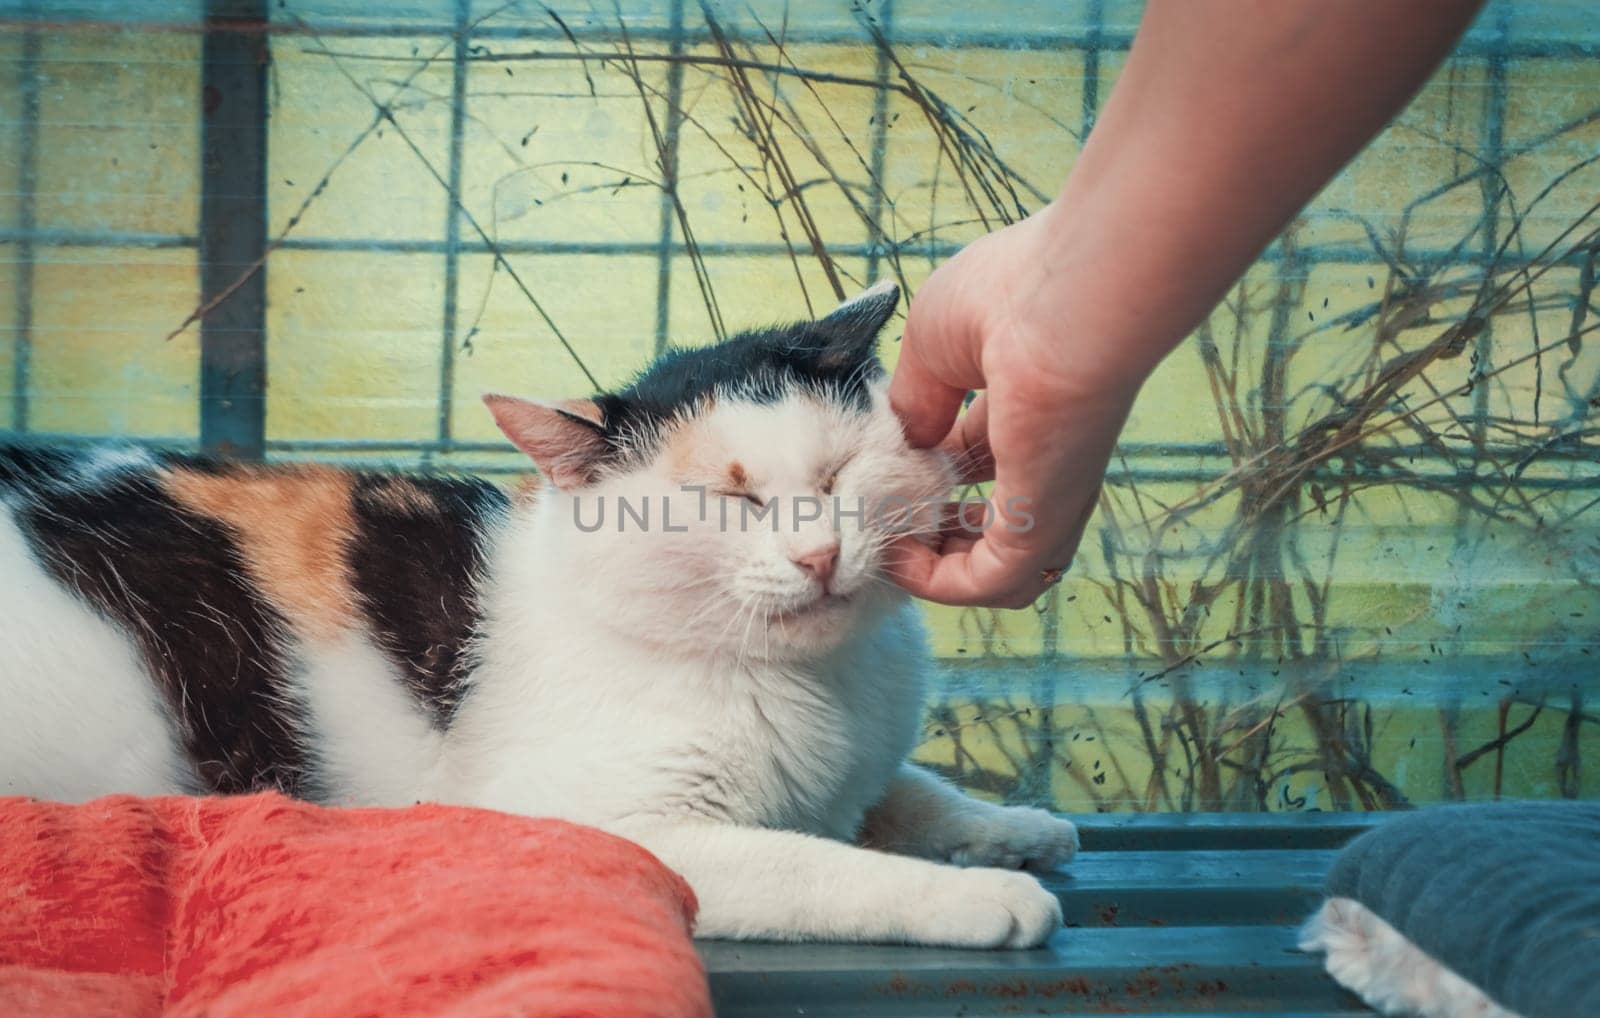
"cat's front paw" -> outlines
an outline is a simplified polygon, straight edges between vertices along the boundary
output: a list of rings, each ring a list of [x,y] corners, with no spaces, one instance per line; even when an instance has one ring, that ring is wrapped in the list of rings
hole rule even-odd
[[[911,940],[922,945],[985,949],[1006,948],[1020,949],[1041,946],[1062,924],[1062,913],[1058,898],[1027,874],[997,869],[954,870],[942,875],[934,886],[911,905],[916,915],[911,925]]]
[[[1078,833],[1072,823],[1043,810],[1025,807],[991,807],[972,817],[963,827],[959,842],[951,848],[949,860],[957,865],[1050,871],[1063,866],[1075,856],[1079,847]]]

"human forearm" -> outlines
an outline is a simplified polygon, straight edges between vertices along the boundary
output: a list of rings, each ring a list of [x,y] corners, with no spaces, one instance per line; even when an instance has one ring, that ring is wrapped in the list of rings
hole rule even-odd
[[[1076,325],[1109,338],[1120,368],[1141,378],[1196,325],[1287,221],[1408,101],[1450,49],[1479,6],[1478,0],[1413,0],[1403,3],[1297,0],[1155,0],[1148,6],[1126,67],[1061,195],[1046,212],[1038,276]]]

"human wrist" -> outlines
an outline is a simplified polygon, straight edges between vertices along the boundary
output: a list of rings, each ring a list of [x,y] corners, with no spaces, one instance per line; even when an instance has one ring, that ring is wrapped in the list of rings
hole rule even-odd
[[[1191,327],[1139,282],[1139,266],[1127,264],[1128,246],[1122,239],[1099,231],[1096,216],[1059,197],[1031,217],[1020,270],[1024,278],[1018,290],[1025,295],[1027,314],[1043,333],[1069,346],[1069,370],[1101,387],[1125,392],[1131,398],[1164,357],[1186,336]]]

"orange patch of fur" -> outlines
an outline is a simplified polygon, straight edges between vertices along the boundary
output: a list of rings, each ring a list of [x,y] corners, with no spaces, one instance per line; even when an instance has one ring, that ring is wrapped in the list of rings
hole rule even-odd
[[[248,569],[263,592],[306,638],[331,639],[352,626],[357,605],[344,554],[355,531],[349,475],[320,465],[263,469],[243,468],[222,474],[207,474],[179,468],[166,473],[165,484],[170,494],[188,508],[226,523],[235,533]]]
[[[513,488],[512,495],[513,503],[521,507],[530,507],[536,502],[541,486],[541,477],[534,472],[520,477]]]

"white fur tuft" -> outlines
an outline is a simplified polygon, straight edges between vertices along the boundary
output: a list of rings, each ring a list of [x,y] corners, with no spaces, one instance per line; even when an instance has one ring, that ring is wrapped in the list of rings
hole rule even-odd
[[[843,307],[860,300],[869,299],[890,293],[898,293],[899,288],[897,282],[891,278],[885,278],[870,286],[855,297],[844,302],[839,306]]]
[[[1426,953],[1372,911],[1351,898],[1331,898],[1302,928],[1299,940],[1301,950],[1326,953],[1325,966],[1334,979],[1386,1015],[1426,1018],[1519,1018],[1494,1002],[1479,989]]]

